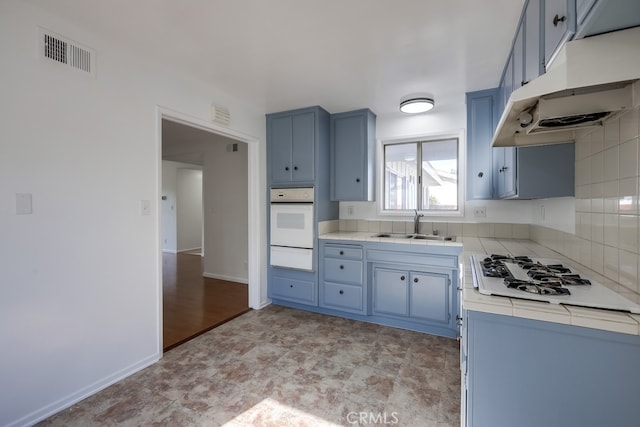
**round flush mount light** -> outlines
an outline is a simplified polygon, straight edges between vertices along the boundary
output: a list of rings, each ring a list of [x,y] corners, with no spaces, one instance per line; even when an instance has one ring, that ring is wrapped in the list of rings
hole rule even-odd
[[[402,98],[400,104],[400,111],[404,113],[411,114],[417,114],[427,112],[431,110],[434,106],[434,101],[431,96],[423,95],[411,95]]]

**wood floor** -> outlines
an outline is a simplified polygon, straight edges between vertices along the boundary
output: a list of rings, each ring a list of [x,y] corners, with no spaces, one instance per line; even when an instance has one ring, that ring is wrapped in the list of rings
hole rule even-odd
[[[216,279],[202,277],[202,256],[184,253],[175,254],[163,253],[163,343],[164,351],[169,350],[211,329],[248,311],[248,285]]]

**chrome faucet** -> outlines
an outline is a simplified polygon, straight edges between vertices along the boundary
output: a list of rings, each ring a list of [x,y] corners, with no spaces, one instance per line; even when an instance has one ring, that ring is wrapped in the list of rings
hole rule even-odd
[[[417,208],[415,211],[414,220],[414,234],[420,234],[419,231],[419,218],[425,216],[422,214],[418,214]]]

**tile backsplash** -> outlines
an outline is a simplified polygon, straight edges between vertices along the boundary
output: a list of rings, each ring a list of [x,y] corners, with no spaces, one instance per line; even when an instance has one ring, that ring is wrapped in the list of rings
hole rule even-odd
[[[576,140],[575,150],[576,158],[575,235],[537,226],[531,226],[531,239],[549,247],[636,292],[640,292],[639,276],[640,254],[640,224],[639,220],[640,156],[639,138],[640,134],[640,109],[634,109],[611,119],[602,127],[584,131]]]

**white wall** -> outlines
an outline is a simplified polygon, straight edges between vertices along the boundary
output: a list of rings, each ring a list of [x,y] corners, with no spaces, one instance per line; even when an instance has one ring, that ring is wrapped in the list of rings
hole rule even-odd
[[[205,247],[204,276],[247,283],[247,267],[248,241],[247,218],[248,211],[247,148],[246,144],[238,143],[238,152],[227,151],[227,144],[212,144],[210,149],[205,153],[205,159],[203,183],[204,201]]]
[[[21,0],[0,1],[0,57],[4,58],[0,70],[0,125],[1,135],[0,152],[0,340],[3,348],[0,372],[0,425],[30,424],[161,358],[160,276],[161,272],[159,207],[160,179],[158,105],[207,122],[212,101],[228,106],[233,115],[233,130],[265,140],[264,115],[211,85],[194,80],[176,70],[161,68],[91,33]],[[37,59],[37,26],[42,26],[97,50],[96,79]],[[16,192],[33,194],[33,215],[16,215]],[[259,293],[264,293],[264,253],[254,252],[261,260]],[[265,215],[261,210],[258,244],[264,241]],[[265,208],[264,191],[256,191],[257,209]],[[141,215],[141,200],[150,200],[150,216]],[[255,166],[264,178],[264,160]],[[261,145],[259,158],[264,159],[265,148]]]
[[[197,249],[201,249],[203,240],[203,174],[202,170],[180,168],[177,172],[177,235],[178,251],[185,251]]]
[[[177,192],[177,172],[179,165],[187,165],[178,162],[166,161],[162,161],[162,189],[161,194],[164,200],[161,200],[162,222],[161,234],[163,251],[171,253],[177,253],[177,219],[176,214]]]
[[[162,196],[167,199],[161,200],[162,218],[162,241],[163,251],[173,253],[202,247],[203,222],[202,217],[202,170],[200,166],[180,162],[168,161],[162,161]]]

